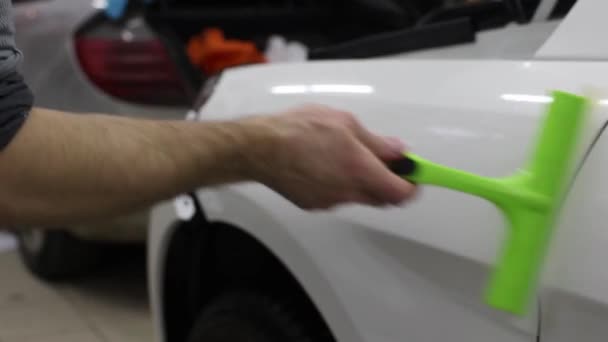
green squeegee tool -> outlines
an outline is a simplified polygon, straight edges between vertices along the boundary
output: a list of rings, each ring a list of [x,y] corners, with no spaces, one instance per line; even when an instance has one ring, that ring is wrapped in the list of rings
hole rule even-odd
[[[555,91],[540,131],[536,147],[528,163],[524,168],[505,178],[488,178],[437,164],[413,154],[405,153],[405,158],[391,165],[391,169],[404,178],[418,184],[428,184],[466,193],[483,198],[491,202],[502,211],[510,226],[503,245],[500,256],[493,270],[486,290],[485,301],[489,306],[517,315],[524,314],[535,288],[538,277],[559,206],[572,175],[574,160],[587,114],[588,101],[583,97],[559,91]]]

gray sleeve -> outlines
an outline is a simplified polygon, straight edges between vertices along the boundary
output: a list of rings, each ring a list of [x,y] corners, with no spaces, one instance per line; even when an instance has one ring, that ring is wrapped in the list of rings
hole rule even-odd
[[[22,57],[21,53],[15,45],[14,36],[15,32],[12,13],[12,5],[11,0],[0,0],[0,150],[4,149],[13,139],[27,118],[33,104],[33,95],[18,70],[18,67]]]

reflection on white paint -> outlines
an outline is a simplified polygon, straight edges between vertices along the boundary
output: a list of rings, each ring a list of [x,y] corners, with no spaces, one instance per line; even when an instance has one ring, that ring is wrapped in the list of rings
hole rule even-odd
[[[331,84],[325,85],[321,84],[319,85],[314,85],[310,86],[311,92],[316,93],[350,93],[369,94],[374,92],[373,87],[366,85],[329,85]]]
[[[431,132],[435,135],[446,137],[469,138],[473,138],[477,139],[481,136],[475,132],[468,130],[460,128],[446,127],[430,127],[429,130]]]
[[[500,96],[502,97],[501,98],[506,101],[522,102],[539,103],[549,103],[553,101],[553,99],[549,96],[538,95],[518,94],[504,94]]]
[[[435,135],[446,138],[471,139],[488,139],[497,140],[504,139],[504,135],[500,133],[490,132],[485,132],[481,133],[466,129],[454,127],[443,127],[436,126],[428,128],[430,132]]]
[[[107,1],[108,0],[92,0],[92,6],[97,9],[106,9],[108,4]]]
[[[520,94],[505,94],[501,95],[502,100],[510,101],[519,102],[542,103],[550,103],[554,100],[549,96],[536,95]],[[603,100],[598,100],[598,104],[604,106],[608,106],[608,99],[601,99]]]
[[[308,92],[308,87],[304,85],[286,85],[284,86],[276,86],[271,89],[272,94],[299,94]]]
[[[314,84],[312,85],[287,85],[275,86],[271,88],[271,93],[276,94],[294,94],[317,93],[336,93],[359,94],[369,94],[374,93],[374,87],[367,85],[336,84]]]

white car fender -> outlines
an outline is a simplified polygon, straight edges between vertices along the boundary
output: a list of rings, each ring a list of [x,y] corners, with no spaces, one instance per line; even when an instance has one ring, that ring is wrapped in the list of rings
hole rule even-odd
[[[240,184],[237,190],[233,191],[234,187],[229,186],[223,187],[219,191],[211,190],[198,190],[196,195],[201,205],[204,209],[206,218],[211,222],[219,222],[226,223],[241,229],[250,235],[276,255],[297,280],[305,288],[311,299],[341,341],[363,341],[357,331],[358,330],[340,299],[340,289],[327,282],[330,278],[315,260],[310,245],[301,239],[303,235],[293,233],[294,229],[303,232],[307,230],[312,232],[311,221],[307,219],[306,213],[289,205],[281,198],[263,186],[255,184]],[[290,218],[286,221],[279,216],[272,215],[278,211]],[[262,196],[266,199],[263,204],[256,201],[256,196]],[[319,229],[339,229],[339,227],[324,227],[315,227]],[[314,234],[303,234],[315,238]]]

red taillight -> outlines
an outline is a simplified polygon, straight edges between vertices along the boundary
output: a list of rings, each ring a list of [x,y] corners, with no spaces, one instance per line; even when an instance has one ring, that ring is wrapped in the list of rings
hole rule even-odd
[[[108,94],[126,101],[145,104],[168,105],[177,105],[188,104],[186,89],[177,69],[162,43],[155,39],[130,41],[126,40],[101,37],[77,37],[75,42],[76,50],[82,69],[92,83]]]

